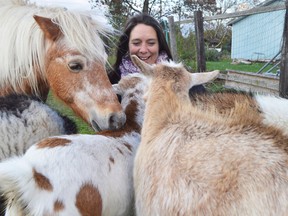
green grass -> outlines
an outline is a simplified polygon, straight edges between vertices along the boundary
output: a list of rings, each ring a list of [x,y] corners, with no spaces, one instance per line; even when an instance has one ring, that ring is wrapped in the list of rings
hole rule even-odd
[[[229,69],[231,70],[247,72],[252,72],[256,73],[267,63],[253,63],[249,65],[243,63],[235,64],[231,64],[232,60],[220,60],[222,61],[212,62],[206,62],[206,71],[217,70],[224,72]],[[216,92],[228,90],[223,87],[224,85],[224,81],[217,80],[212,83],[206,85],[206,87],[209,91],[214,92]],[[263,73],[267,72],[273,65],[269,64],[262,72]],[[279,67],[276,67],[270,72],[275,73]]]
[[[79,117],[77,117],[74,113],[71,108],[70,108],[54,97],[52,93],[50,92],[48,96],[47,103],[48,105],[56,110],[62,114],[68,117],[76,123],[78,131],[78,133],[85,134],[95,134],[95,131],[85,122]]]
[[[258,72],[262,67],[266,63],[253,63],[249,65],[241,63],[237,64],[231,64],[231,60],[222,60],[220,61],[210,62],[206,62],[206,67],[207,71],[214,70],[226,71],[227,69],[239,71],[252,72]],[[270,64],[264,69],[264,73],[265,72],[271,68],[273,66]],[[276,70],[278,70],[274,68],[272,72],[276,73]]]

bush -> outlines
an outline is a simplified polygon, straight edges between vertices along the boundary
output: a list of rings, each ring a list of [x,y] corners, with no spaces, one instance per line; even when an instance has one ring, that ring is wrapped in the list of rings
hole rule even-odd
[[[221,53],[216,50],[212,49],[206,49],[205,52],[206,61],[219,61],[221,57]]]

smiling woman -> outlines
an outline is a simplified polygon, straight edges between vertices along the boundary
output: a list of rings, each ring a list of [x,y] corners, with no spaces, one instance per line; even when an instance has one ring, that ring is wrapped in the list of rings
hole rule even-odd
[[[111,83],[116,83],[120,80],[121,76],[124,76],[130,73],[136,73],[140,72],[138,68],[133,64],[130,58],[130,55],[133,54],[137,56],[141,59],[150,64],[154,64],[159,62],[163,60],[172,60],[172,55],[171,53],[161,26],[157,20],[147,14],[138,14],[138,15],[131,17],[126,23],[123,33],[120,37],[116,57],[116,61],[113,67],[113,72],[109,73]]]
[[[159,55],[159,45],[157,37],[157,34],[153,28],[153,27],[144,24],[140,24],[136,26],[135,26],[130,35],[129,46],[130,54],[132,55],[134,54],[140,57],[140,59],[146,62],[147,63],[152,64],[156,62]]]
[[[135,55],[142,60],[149,64],[157,64],[163,61],[173,60],[171,52],[168,45],[163,31],[161,26],[159,22],[148,14],[143,13],[134,16],[129,19],[126,23],[123,33],[120,37],[116,57],[116,61],[113,67],[113,71],[109,72],[109,78],[112,84],[117,83],[120,79],[122,77],[132,73],[139,73],[140,71],[138,67],[134,65],[131,59],[131,55]],[[190,94],[201,93],[207,91],[202,84],[197,86],[193,86],[190,90]]]

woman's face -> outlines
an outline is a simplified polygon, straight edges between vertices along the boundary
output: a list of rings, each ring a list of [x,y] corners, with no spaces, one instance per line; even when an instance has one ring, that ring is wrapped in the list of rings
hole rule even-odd
[[[153,27],[143,24],[137,24],[132,30],[130,34],[129,45],[129,51],[130,55],[136,55],[142,60],[149,64],[153,64],[156,63],[159,53],[159,44],[156,31],[155,31]]]

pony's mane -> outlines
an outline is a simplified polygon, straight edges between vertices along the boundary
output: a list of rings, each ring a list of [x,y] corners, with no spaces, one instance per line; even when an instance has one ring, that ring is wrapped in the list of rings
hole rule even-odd
[[[40,76],[45,77],[45,56],[47,49],[44,45],[44,35],[34,20],[33,15],[37,15],[45,17],[51,18],[53,22],[59,25],[70,47],[76,48],[82,53],[90,58],[106,63],[107,59],[107,55],[105,51],[105,45],[100,36],[108,37],[113,30],[111,26],[109,25],[105,16],[97,16],[94,11],[70,11],[65,8],[47,7],[40,7],[23,0],[1,0],[0,5],[0,25],[2,30],[0,36],[1,57],[0,72],[0,88],[2,88],[7,84],[11,85],[15,89],[23,83],[23,78],[27,78],[31,86],[35,88],[34,90],[37,94],[37,85],[34,70],[39,70]]]

